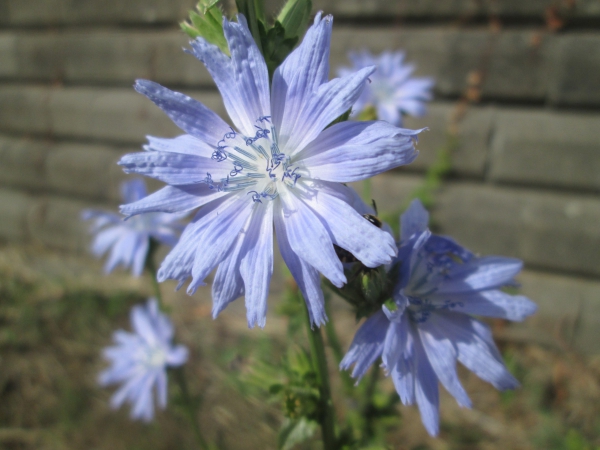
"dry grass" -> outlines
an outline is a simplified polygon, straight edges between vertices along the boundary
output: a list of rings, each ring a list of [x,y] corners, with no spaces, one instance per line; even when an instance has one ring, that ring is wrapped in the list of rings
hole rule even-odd
[[[132,281],[126,276],[103,278],[95,275],[95,268],[54,256],[24,254],[13,249],[0,251],[0,448],[13,450],[48,449],[191,449],[196,447],[183,417],[176,407],[160,412],[154,424],[146,425],[129,421],[127,408],[114,412],[107,407],[111,392],[97,387],[96,376],[103,366],[98,351],[109,342],[114,328],[128,328],[128,312],[131,305],[144,300],[148,294],[144,281]],[[523,388],[517,392],[500,393],[465,371],[461,376],[474,402],[475,410],[461,410],[449,396],[442,395],[442,432],[439,440],[426,436],[415,408],[399,407],[399,417],[387,434],[392,449],[539,449],[589,450],[600,448],[600,360],[585,360],[567,349],[547,348],[535,344],[503,342],[502,349],[510,368],[522,382]],[[278,405],[268,401],[256,391],[240,385],[239,378],[258,359],[277,364],[286,346],[285,320],[270,316],[266,332],[246,329],[241,303],[216,322],[209,317],[208,299],[203,299],[204,290],[196,299],[188,299],[169,294],[180,341],[193,349],[187,368],[192,392],[201,397],[200,426],[208,438],[225,450],[276,448],[276,434],[283,418]],[[341,303],[336,305],[339,328],[346,346],[355,328],[351,315]],[[331,364],[339,418],[345,415],[339,380]],[[172,405],[177,403],[177,389],[172,385]],[[320,448],[317,441],[307,443],[305,448]],[[382,389],[392,391],[392,385],[386,379]]]

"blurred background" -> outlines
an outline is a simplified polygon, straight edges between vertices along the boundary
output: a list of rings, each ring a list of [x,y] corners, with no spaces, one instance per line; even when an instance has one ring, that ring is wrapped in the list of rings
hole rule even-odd
[[[538,315],[515,327],[499,321],[491,323],[509,366],[525,387],[513,394],[500,394],[468,374],[463,378],[474,401],[474,411],[460,410],[448,396],[442,398],[442,435],[437,441],[426,436],[415,408],[399,408],[398,430],[392,423],[388,435],[394,449],[510,449],[550,448],[579,450],[600,448],[600,54],[600,0],[313,0],[314,9],[335,15],[331,54],[332,78],[338,66],[348,65],[347,50],[406,50],[407,60],[417,65],[416,75],[435,77],[435,97],[425,118],[406,120],[406,128],[430,127],[419,139],[420,157],[411,166],[374,178],[372,192],[381,212],[397,212],[443,151],[451,164],[430,202],[435,229],[479,253],[512,256],[525,260],[521,291],[539,304]],[[107,405],[110,392],[95,387],[96,374],[104,367],[98,354],[116,327],[127,327],[128,308],[151,293],[148,279],[133,279],[124,271],[104,278],[100,264],[87,256],[90,237],[79,213],[90,206],[115,210],[120,200],[119,185],[126,177],[115,163],[123,153],[138,151],[146,135],[173,136],[181,133],[158,108],[131,88],[134,78],[147,78],[189,94],[225,116],[221,100],[202,64],[181,50],[188,41],[177,25],[195,5],[194,0],[0,0],[0,327],[0,449],[154,449],[193,448],[190,439],[177,430],[182,418],[163,412],[153,426],[128,422],[127,411],[111,412]],[[276,432],[281,421],[279,408],[241,389],[235,380],[252,362],[256,351],[275,356],[285,348],[287,319],[275,312],[285,278],[277,267],[267,329],[247,330],[242,301],[213,323],[208,288],[190,298],[174,291],[175,282],[162,285],[178,327],[179,339],[192,348],[193,389],[204,397],[201,427],[227,449],[276,448]],[[333,301],[346,347],[356,327],[351,313],[341,301]]]

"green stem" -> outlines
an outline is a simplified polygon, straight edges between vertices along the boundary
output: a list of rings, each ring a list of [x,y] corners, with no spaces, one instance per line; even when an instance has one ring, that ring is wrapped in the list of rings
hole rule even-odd
[[[364,419],[363,424],[362,440],[366,443],[374,436],[373,415],[374,410],[373,397],[379,377],[380,369],[379,365],[374,365],[371,371],[365,393],[364,399],[361,410],[361,415]]]
[[[162,295],[159,283],[157,279],[157,270],[156,265],[154,261],[154,255],[159,244],[153,239],[151,239],[149,249],[146,257],[145,266],[146,270],[149,272],[152,282],[154,293],[159,305],[160,310],[163,312],[168,312],[168,308],[166,306],[163,301]]]
[[[204,450],[211,450],[208,444],[204,439],[200,430],[197,419],[197,411],[188,389],[185,373],[182,366],[172,369],[175,380],[179,387],[181,394],[186,415],[192,427],[197,442],[200,448]]]
[[[342,347],[338,338],[333,319],[333,316],[330,312],[330,299],[326,297],[325,304],[326,314],[329,319],[325,326],[325,333],[329,344],[332,350],[338,367],[344,356]],[[341,371],[341,377],[346,393],[352,395],[355,393],[354,383],[351,377],[347,371]],[[329,293],[325,295],[329,298]]]
[[[335,431],[335,416],[332,399],[324,344],[320,328],[313,329],[311,326],[310,318],[306,302],[302,300],[304,306],[310,350],[319,385],[320,399],[320,415],[319,419],[321,427],[323,444],[325,450],[337,450],[337,441]]]

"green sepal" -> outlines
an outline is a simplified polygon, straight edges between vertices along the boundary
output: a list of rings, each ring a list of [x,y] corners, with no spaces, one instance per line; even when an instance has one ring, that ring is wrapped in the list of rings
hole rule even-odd
[[[357,321],[363,317],[368,317],[374,313],[381,310],[382,305],[392,298],[393,290],[398,280],[398,273],[400,265],[396,264],[386,271],[384,266],[373,268],[367,268],[358,261],[349,269],[344,272],[348,282],[341,288],[337,288],[327,280],[324,280],[325,285],[333,292],[341,297],[353,306],[355,310]]]
[[[217,45],[222,52],[229,55],[229,51],[226,39],[225,39],[222,25],[223,17],[223,13],[217,5],[217,0],[200,0],[196,7],[197,11],[190,11],[190,23],[183,21],[180,25],[182,30],[193,39],[200,37],[204,38],[208,42],[212,44]]]
[[[262,43],[262,52],[269,71],[269,78],[271,79],[276,68],[281,64],[294,48],[299,40],[298,36],[291,38],[286,38],[286,31],[278,20],[272,27],[267,30],[266,26],[261,22],[258,24]]]
[[[312,8],[312,0],[288,0],[281,11],[277,18],[277,22],[279,22],[284,29],[286,38],[299,38],[305,31],[309,22]]]
[[[352,111],[352,108],[349,109],[329,124],[328,124],[326,128],[328,128],[338,123],[340,123],[349,120],[350,115]]]

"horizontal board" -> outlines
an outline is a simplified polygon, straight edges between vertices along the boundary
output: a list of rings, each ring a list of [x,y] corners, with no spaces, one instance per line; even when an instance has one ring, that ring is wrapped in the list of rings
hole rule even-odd
[[[573,3],[573,7],[563,4],[559,4],[553,0],[498,0],[491,2],[480,2],[469,0],[448,0],[444,1],[430,0],[398,0],[394,1],[380,0],[313,0],[313,6],[315,10],[322,10],[328,13],[345,17],[359,17],[364,20],[370,18],[384,18],[388,19],[392,16],[409,19],[414,18],[446,18],[461,17],[467,19],[471,18],[497,16],[509,20],[515,18],[526,18],[543,20],[547,9],[559,6],[558,12],[571,19],[600,17],[600,7],[595,0],[579,0]]]
[[[600,130],[596,125],[600,120],[600,114],[549,111],[527,108],[502,108],[471,106],[458,124],[458,146],[451,155],[452,167],[456,174],[488,179],[497,183],[576,189],[598,192],[600,188],[600,154],[599,150]],[[140,145],[148,134],[168,137],[182,133],[160,109],[130,88],[55,88],[21,85],[0,85],[0,130],[11,133],[33,134],[55,138],[71,138]],[[433,162],[439,149],[448,145],[448,127],[457,110],[456,104],[439,102],[429,105],[429,115],[420,119],[408,118],[405,125],[409,128],[430,128],[421,133],[418,145],[420,156],[408,169],[423,171]],[[226,117],[219,94],[214,91],[191,91],[191,95]],[[37,178],[24,172],[23,179]],[[31,158],[33,174],[36,159]]]
[[[354,28],[340,26],[334,28],[331,53],[332,77],[338,68],[348,64],[347,53],[352,50],[368,49],[376,53],[389,49],[407,51],[407,61],[416,64],[416,75],[435,77],[437,97],[455,97],[463,93],[475,75],[480,80],[481,97],[509,101],[546,101],[562,105],[600,105],[600,42],[600,36],[583,33],[543,36],[536,30],[507,30],[496,33],[484,29],[464,30],[452,27],[402,28],[398,27]],[[170,85],[195,86],[215,86],[204,66],[192,56],[182,51],[188,40],[180,31],[70,31],[60,32],[0,32],[0,77],[9,80],[50,81],[64,83],[83,83],[131,85],[136,78],[147,78]]]
[[[557,113],[552,111],[528,110],[519,111],[499,109],[496,115],[489,162],[489,178],[497,182],[584,189],[600,192],[600,114]]]
[[[439,201],[433,216],[440,225],[443,232],[451,235],[475,251],[487,254],[499,254],[517,257],[535,267],[600,277],[600,258],[598,252],[600,245],[600,199],[596,196],[591,196],[549,193],[532,190],[500,187],[470,183],[455,183],[446,185],[439,196]]]
[[[159,108],[150,101],[130,88],[91,88],[85,87],[69,88],[15,85],[0,85],[0,129],[16,133],[39,134],[54,137],[64,137],[138,144],[144,143],[146,135],[165,136],[174,136],[182,133]],[[224,116],[222,101],[216,92],[194,92],[205,105]]]
[[[579,0],[573,3],[573,7],[550,0],[497,0],[493,2],[477,2],[470,0],[447,0],[442,2],[434,0],[411,1],[407,0],[388,1],[384,0],[313,0],[313,11],[321,10],[345,18],[359,18],[363,20],[371,18],[425,19],[458,18],[468,19],[494,16],[509,21],[514,19],[543,21],[547,9],[558,6],[558,12],[569,20],[600,18],[600,8],[596,0]],[[47,25],[66,25],[96,23],[124,23],[128,24],[175,23],[187,17],[187,11],[195,6],[196,0],[99,0],[75,2],[71,0],[4,0],[0,5],[0,23],[16,26]],[[267,10],[277,11],[282,3],[278,0],[267,0]]]
[[[185,18],[188,10],[192,9],[197,2],[193,0],[98,0],[84,1],[62,0],[3,0],[0,4],[0,24],[15,26],[52,25],[64,25],[96,23],[137,23],[141,24],[158,23],[176,23]]]

